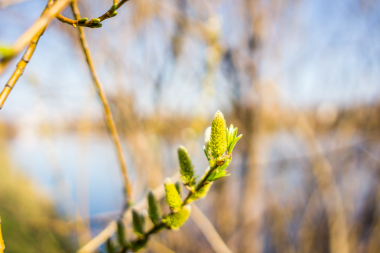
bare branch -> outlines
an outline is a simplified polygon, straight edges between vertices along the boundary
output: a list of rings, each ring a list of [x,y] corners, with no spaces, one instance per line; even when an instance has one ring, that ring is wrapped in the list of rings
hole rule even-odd
[[[42,31],[37,33],[32,39],[27,49],[22,58],[17,65],[16,69],[0,94],[0,109],[1,109],[5,101],[21,75],[22,75],[24,70],[26,66],[30,60],[34,52],[38,42],[43,33],[44,33],[46,26],[45,27]],[[45,9],[41,15],[42,16],[46,13],[53,3],[54,2],[53,0],[49,0],[49,1]]]
[[[16,56],[31,42],[35,35],[41,33],[46,27],[51,20],[69,4],[72,0],[59,0],[54,3],[51,8],[42,15],[41,18],[36,21],[26,32],[22,34],[14,44],[11,49],[13,53],[12,56],[5,59],[0,60],[0,76],[5,69],[8,63]]]
[[[116,148],[123,179],[126,196],[128,201],[132,201],[132,189],[128,174],[127,166],[122,149],[121,143],[111,111],[109,104],[107,99],[102,85],[97,75],[94,65],[87,42],[85,35],[84,27],[78,27],[80,40],[91,74],[93,80],[97,91],[103,105],[104,110],[107,124],[114,142]],[[74,0],[71,5],[73,14],[76,19],[81,19],[79,10],[77,5],[76,0]]]

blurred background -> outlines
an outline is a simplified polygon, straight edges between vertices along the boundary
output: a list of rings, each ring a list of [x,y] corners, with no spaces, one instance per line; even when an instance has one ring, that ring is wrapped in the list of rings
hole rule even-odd
[[[147,190],[159,186],[165,178],[178,172],[177,147],[183,144],[188,150],[198,174],[202,174],[208,164],[203,152],[204,133],[217,109],[224,113],[228,125],[233,123],[244,136],[237,145],[229,169],[231,176],[216,182],[207,197],[196,203],[209,219],[232,252],[332,252],[380,252],[380,112],[380,2],[375,0],[288,0],[284,1],[272,0],[131,0],[120,8],[116,17],[104,21],[101,29],[86,29],[89,45],[113,112],[122,141],[136,200],[144,199]],[[123,186],[115,150],[103,119],[103,109],[95,91],[78,39],[77,30],[54,19],[41,38],[33,57],[0,113],[0,212],[6,252],[73,252],[96,235],[112,220],[120,216],[124,203]],[[0,0],[0,44],[11,44],[38,18],[46,4],[45,0]],[[167,231],[155,236],[143,252],[215,252],[194,220],[190,219],[179,232]],[[93,18],[102,14],[112,6],[112,0],[80,0],[79,5],[83,17]],[[0,84],[5,85],[21,56],[17,56],[0,78]],[[62,14],[72,17],[69,8]]]

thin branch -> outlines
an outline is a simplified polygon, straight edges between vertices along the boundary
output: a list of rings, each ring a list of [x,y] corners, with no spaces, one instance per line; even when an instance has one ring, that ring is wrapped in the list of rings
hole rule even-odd
[[[30,60],[34,52],[38,42],[40,38],[44,32],[46,28],[46,25],[43,30],[37,33],[32,39],[27,49],[22,58],[17,65],[16,69],[0,94],[0,109],[1,109],[5,101],[21,75],[22,75],[24,70],[26,66]],[[47,12],[53,3],[54,2],[53,0],[49,0],[47,5],[41,15],[42,16]]]
[[[116,221],[112,221],[102,232],[95,237],[89,242],[76,252],[79,253],[89,253],[93,252],[99,247],[110,237],[116,232]],[[165,190],[163,184],[152,190],[152,191],[155,197],[159,200],[165,197]],[[146,198],[144,198],[132,207],[136,210],[140,210],[147,207],[147,203]],[[126,222],[131,221],[132,217],[131,209],[126,210],[123,215],[123,220]],[[177,173],[170,178],[174,181],[175,181],[179,179],[179,173]]]
[[[73,0],[59,0],[54,3],[51,8],[42,15],[41,18],[36,21],[26,32],[22,34],[14,44],[11,49],[12,53],[14,53],[10,57],[0,60],[0,75],[2,74],[9,62],[23,50],[32,40],[36,34],[41,33],[46,27],[51,20],[69,4]]]
[[[95,70],[94,64],[92,59],[85,35],[84,27],[78,27],[80,40],[87,62],[90,69],[91,75],[104,108],[106,119],[107,124],[113,139],[116,148],[123,179],[126,196],[128,201],[132,201],[132,189],[128,174],[126,162],[123,153],[121,144],[113,118],[109,104],[102,86]],[[78,8],[76,0],[74,0],[71,5],[72,11],[76,19],[81,20],[80,13]]]
[[[192,209],[191,216],[190,216],[205,236],[214,250],[215,252],[220,253],[233,253],[232,252],[224,242],[212,224],[209,220],[198,207],[194,204],[192,204]]]
[[[80,18],[75,17],[75,20],[66,17],[61,14],[57,14],[57,19],[64,23],[66,23],[73,26],[74,27],[80,26],[84,27],[95,28],[101,27],[101,26],[100,22],[104,21],[106,19],[114,17],[116,15],[115,12],[118,9],[125,3],[129,1],[130,0],[123,0],[119,2],[121,3],[117,3],[117,0],[115,0],[114,3],[115,7],[112,6],[107,12],[97,18],[89,20],[85,20]]]

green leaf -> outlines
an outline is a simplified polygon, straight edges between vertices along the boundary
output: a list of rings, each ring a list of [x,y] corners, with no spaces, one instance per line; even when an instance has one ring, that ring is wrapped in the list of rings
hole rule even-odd
[[[143,221],[142,217],[136,210],[132,209],[132,220],[134,232],[139,236],[143,236],[144,235],[143,226]]]
[[[236,144],[240,139],[243,135],[242,134],[238,136],[234,139],[234,141],[230,144],[229,151],[230,152],[232,152]]]
[[[204,152],[206,157],[209,162],[210,160],[208,153],[206,149],[206,147],[204,147]]]
[[[150,191],[148,195],[148,212],[149,216],[152,221],[154,225],[156,225],[160,223],[161,212],[159,204],[153,193]]]
[[[214,179],[214,178],[217,174],[217,170],[213,171],[207,178],[206,181],[208,181],[212,182]]]
[[[124,225],[122,221],[120,219],[117,223],[117,236],[119,244],[123,247],[125,247],[127,245],[125,231]]]
[[[179,182],[178,180],[175,184],[175,188],[176,186],[177,191],[179,194],[180,196],[182,192],[182,188],[180,180]]]

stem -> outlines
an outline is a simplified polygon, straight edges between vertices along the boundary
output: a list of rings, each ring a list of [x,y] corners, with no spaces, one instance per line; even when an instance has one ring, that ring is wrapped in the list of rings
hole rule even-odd
[[[190,199],[194,196],[194,194],[202,188],[207,180],[207,179],[211,174],[211,173],[215,171],[219,166],[215,163],[212,168],[210,168],[208,172],[203,178],[197,185],[194,191],[189,191],[188,195],[187,196],[183,202],[182,205],[183,206],[189,203]]]
[[[95,24],[91,21],[93,20],[89,20],[85,22],[79,22],[80,18],[76,17],[75,16],[75,20],[66,17],[61,14],[57,14],[57,19],[64,23],[65,23],[75,26],[73,27],[80,26],[87,27],[91,27]],[[107,12],[97,18],[100,20],[101,23],[104,19],[112,18],[112,14],[110,10],[107,11]],[[115,3],[117,6],[116,10],[120,8],[123,4],[129,1],[130,0],[123,0],[119,3],[118,4],[117,3],[117,1],[114,1],[114,5]]]
[[[8,81],[3,90],[0,94],[0,109],[1,109],[5,101],[21,75],[22,75],[25,68],[28,63],[33,55],[34,52],[36,48],[38,42],[45,30],[47,25],[41,30],[41,31],[35,34],[22,58],[17,65],[16,69]],[[42,16],[44,15],[53,3],[54,2],[53,0],[49,0],[48,4],[47,5],[41,15]]]
[[[85,35],[84,27],[78,27],[79,31],[80,40],[93,80],[96,87],[97,92],[100,98],[103,105],[107,124],[114,142],[116,148],[123,179],[125,191],[126,192],[127,202],[132,200],[132,189],[128,174],[126,162],[123,153],[121,144],[113,118],[109,104],[102,86],[95,70],[94,64],[92,59]],[[71,5],[72,11],[76,19],[81,19],[79,10],[77,5],[77,1],[74,0]]]
[[[11,57],[4,59],[0,60],[0,76],[11,60],[21,52],[30,42],[36,34],[45,29],[49,22],[60,12],[72,1],[70,0],[60,0],[53,4],[49,10],[44,13],[27,31],[22,34],[12,46],[13,54]]]

